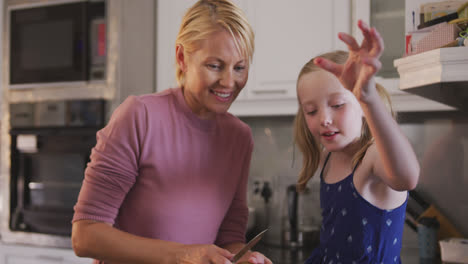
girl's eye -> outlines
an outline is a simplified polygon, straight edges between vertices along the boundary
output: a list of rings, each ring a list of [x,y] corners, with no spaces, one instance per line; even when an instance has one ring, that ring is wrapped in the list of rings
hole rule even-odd
[[[331,107],[336,108],[340,108],[345,104],[343,103],[339,104],[335,104]]]
[[[311,110],[313,111],[307,111],[306,114],[309,115],[313,115],[318,111],[314,110]]]

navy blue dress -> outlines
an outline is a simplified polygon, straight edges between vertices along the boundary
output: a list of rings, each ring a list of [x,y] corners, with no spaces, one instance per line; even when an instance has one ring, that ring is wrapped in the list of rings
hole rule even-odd
[[[351,174],[344,179],[336,183],[330,184],[325,183],[323,179],[323,169],[321,173],[320,200],[322,212],[322,224],[320,232],[320,245],[312,253],[305,263],[310,264],[362,264],[366,263],[373,264],[386,264],[401,263],[400,255],[402,234],[403,230],[407,200],[399,207],[391,210],[383,210],[376,207],[363,198],[356,190],[353,183],[353,177],[356,166]],[[329,153],[323,167],[324,169],[329,159]]]

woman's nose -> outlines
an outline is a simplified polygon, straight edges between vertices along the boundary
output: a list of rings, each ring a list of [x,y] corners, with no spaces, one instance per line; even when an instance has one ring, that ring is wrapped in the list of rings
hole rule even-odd
[[[225,70],[222,75],[220,81],[220,83],[223,87],[230,88],[234,87],[235,82],[234,78],[234,74],[232,70]]]

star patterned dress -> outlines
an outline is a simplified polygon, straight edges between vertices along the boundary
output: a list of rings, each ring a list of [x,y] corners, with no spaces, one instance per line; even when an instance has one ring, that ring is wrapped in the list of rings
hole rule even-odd
[[[322,212],[322,224],[320,232],[320,244],[306,261],[305,264],[387,264],[401,263],[400,255],[401,247],[401,241],[404,224],[407,200],[397,208],[390,210],[382,210],[371,204],[360,195],[353,184],[353,177],[356,166],[351,174],[344,179],[336,183],[330,184],[325,183],[323,179],[323,169],[321,173],[320,200]],[[325,168],[329,158],[330,154],[326,158],[323,168]]]

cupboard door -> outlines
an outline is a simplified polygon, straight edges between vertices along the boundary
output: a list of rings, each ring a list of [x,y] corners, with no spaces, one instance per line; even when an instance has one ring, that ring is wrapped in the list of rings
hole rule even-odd
[[[296,0],[291,1],[277,0],[258,0],[250,2],[248,10],[253,10],[252,21],[256,34],[256,47],[252,72],[253,80],[248,88],[248,98],[296,98],[296,80],[302,66],[313,57],[322,53],[345,47],[337,37],[337,32],[350,32],[350,16],[349,1],[334,0],[330,1],[318,1]]]

